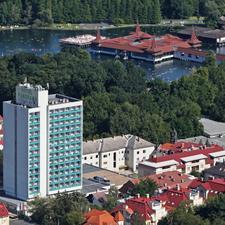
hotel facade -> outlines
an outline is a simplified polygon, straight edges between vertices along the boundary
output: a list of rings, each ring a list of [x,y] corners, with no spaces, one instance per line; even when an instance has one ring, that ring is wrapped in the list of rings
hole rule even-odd
[[[82,144],[83,122],[83,102],[73,98],[58,94],[49,95],[47,90],[43,88],[39,85],[33,86],[28,83],[20,84],[16,87],[16,99],[12,101],[7,101],[3,103],[4,124],[4,160],[3,164],[4,182],[3,186],[6,194],[22,200],[27,200],[39,196],[43,197],[61,192],[79,190],[82,186],[82,154],[83,148]]]

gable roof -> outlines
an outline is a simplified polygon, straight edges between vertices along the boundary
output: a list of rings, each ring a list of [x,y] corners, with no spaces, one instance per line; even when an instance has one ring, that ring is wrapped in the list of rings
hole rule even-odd
[[[218,163],[214,166],[208,169],[204,170],[204,173],[214,176],[224,177],[225,179],[225,162],[221,163]]]
[[[127,135],[118,136],[112,137],[103,138],[101,139],[91,140],[83,142],[83,155],[96,153],[101,152],[108,152],[121,149],[128,147],[130,151],[131,150],[134,150],[142,148],[151,147],[155,146],[154,145],[154,144],[141,138],[134,135],[127,134]]]
[[[215,179],[206,181],[197,179],[192,182],[189,186],[189,188],[194,189],[195,189],[200,186],[206,190],[215,192],[220,192],[225,193],[225,180],[220,178]]]
[[[106,211],[105,210],[103,211],[95,209],[92,209],[91,211],[85,214],[86,223],[85,221],[84,225],[117,225],[117,223],[115,221],[113,216],[112,216]]]
[[[224,149],[223,147],[214,144],[209,147],[204,147],[204,149],[193,150],[181,152],[175,153],[173,154],[156,157],[153,157],[149,159],[149,162],[152,163],[157,163],[168,162],[173,160],[180,164],[181,165],[183,164],[182,159],[183,158],[199,155],[201,156],[202,155],[206,156],[209,160],[211,159],[210,156],[211,153],[223,151]],[[189,159],[190,161],[190,158]],[[193,159],[194,161],[194,158]]]
[[[188,189],[182,188],[179,190],[175,189],[171,189],[156,197],[154,198],[160,201],[164,202],[165,206],[169,207],[176,208],[184,201],[188,201],[189,200],[188,195],[190,192]]]

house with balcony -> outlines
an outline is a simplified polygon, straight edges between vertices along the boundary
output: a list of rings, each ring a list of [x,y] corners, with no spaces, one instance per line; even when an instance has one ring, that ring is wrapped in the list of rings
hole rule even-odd
[[[153,155],[150,159],[139,163],[138,172],[139,176],[145,176],[153,174],[159,174],[164,172],[173,171],[178,171],[186,174],[190,174],[193,170],[194,171],[200,172],[213,166],[218,162],[221,162],[225,160],[225,153],[224,148],[218,145],[214,144],[210,144],[207,146],[202,144],[198,144],[183,142],[179,142],[172,144],[167,144],[168,148],[159,147],[157,154]]]

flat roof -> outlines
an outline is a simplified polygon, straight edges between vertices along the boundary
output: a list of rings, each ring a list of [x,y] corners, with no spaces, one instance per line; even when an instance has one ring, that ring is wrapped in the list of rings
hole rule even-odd
[[[225,156],[225,151],[219,151],[221,152],[210,153],[209,155],[213,157],[214,158],[222,156]]]
[[[104,185],[100,183],[95,182],[91,180],[84,178],[83,179],[83,185],[81,190],[81,194],[82,193],[86,195],[97,192],[102,191],[107,191],[109,189],[110,185]]]
[[[155,168],[159,168],[167,166],[178,165],[179,163],[177,161],[173,160],[167,160],[169,161],[160,162],[156,162],[158,163],[148,161],[140,162],[140,164],[151,167]]]
[[[203,125],[204,129],[204,133],[209,136],[214,136],[225,135],[225,123],[221,122],[219,122],[205,118],[203,118],[198,121]]]
[[[93,179],[94,176],[97,176],[107,178],[109,181],[110,179],[110,184],[111,186],[116,185],[114,186],[120,187],[130,179],[128,176],[122,175],[118,173],[114,172],[91,165],[87,164],[83,164],[83,178],[86,179]],[[106,186],[105,184],[104,186]]]
[[[202,154],[197,154],[199,155],[188,156],[190,157],[184,157],[180,159],[185,162],[190,162],[195,160],[206,159],[207,159],[207,156],[206,156]]]
[[[81,101],[81,100],[67,96],[60,94],[50,94],[52,95],[48,95],[48,102],[50,105],[61,104],[70,102],[74,102]]]

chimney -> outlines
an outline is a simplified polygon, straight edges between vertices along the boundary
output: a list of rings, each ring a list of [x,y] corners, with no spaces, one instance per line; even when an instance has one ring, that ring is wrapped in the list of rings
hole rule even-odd
[[[179,191],[180,191],[180,185],[178,183],[176,186],[176,190]]]
[[[149,194],[146,194],[146,198],[150,198]]]
[[[138,198],[140,198],[140,194],[138,192],[137,197]]]

